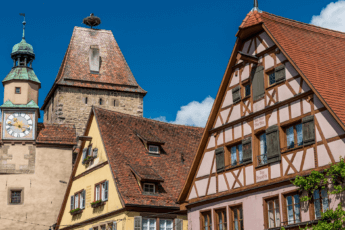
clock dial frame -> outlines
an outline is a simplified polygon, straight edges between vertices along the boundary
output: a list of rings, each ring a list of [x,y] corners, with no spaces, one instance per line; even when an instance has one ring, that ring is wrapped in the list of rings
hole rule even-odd
[[[31,140],[34,139],[35,121],[35,113],[34,113],[30,111],[4,111],[3,116],[3,139],[27,140]]]

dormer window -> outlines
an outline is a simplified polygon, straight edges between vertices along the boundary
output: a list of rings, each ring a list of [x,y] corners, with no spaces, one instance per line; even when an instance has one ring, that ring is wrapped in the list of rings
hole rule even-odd
[[[21,87],[15,87],[15,94],[21,94]]]
[[[155,193],[155,184],[151,183],[144,183],[143,186],[143,191],[146,193]]]
[[[159,154],[159,147],[155,145],[149,145],[149,153],[155,154]]]
[[[97,45],[91,45],[90,48],[89,54],[89,58],[90,72],[96,74],[98,74],[100,69],[100,63],[99,46]]]

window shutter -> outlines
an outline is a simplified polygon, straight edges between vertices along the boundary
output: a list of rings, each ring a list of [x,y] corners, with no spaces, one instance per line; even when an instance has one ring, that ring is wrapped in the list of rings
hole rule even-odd
[[[104,189],[103,187],[104,191],[104,197],[102,199],[103,201],[107,201],[108,199],[108,181],[105,181],[104,184]]]
[[[84,148],[83,151],[82,160],[83,162],[86,157],[87,152],[87,148]]]
[[[224,162],[225,158],[224,160],[224,147],[220,147],[215,150],[216,158],[216,164],[217,172],[223,170],[225,165]]]
[[[93,151],[93,157],[96,158],[98,153],[98,148],[94,148]]]
[[[267,163],[270,163],[275,162],[280,160],[280,152],[279,133],[279,129],[277,125],[273,125],[266,130],[266,135],[267,153]]]
[[[81,203],[80,201],[81,205],[81,209],[85,209],[85,190],[83,190],[81,194]]]
[[[117,222],[114,221],[113,224],[112,230],[117,230]]]
[[[71,200],[70,209],[73,210],[74,208],[74,196],[71,196]]]
[[[140,216],[135,216],[134,219],[134,230],[141,230],[142,226],[142,217]]]
[[[312,115],[305,117],[302,119],[303,129],[303,144],[306,145],[310,145],[315,143],[315,131],[314,116]]]
[[[243,163],[251,163],[252,161],[252,146],[251,144],[252,140],[250,136],[249,138],[243,139],[242,142],[243,159]]]
[[[255,101],[264,97],[265,92],[264,83],[264,67],[262,66],[257,66],[256,69],[254,69],[252,70],[252,74],[254,71],[253,81],[252,79],[253,96],[253,100]],[[253,68],[255,68],[254,66]]]
[[[241,86],[238,86],[232,89],[233,101],[234,104],[240,101],[241,100],[240,87]]]
[[[285,81],[286,77],[285,69],[285,65],[281,65],[275,68],[275,77],[276,83],[280,82]]]
[[[91,143],[88,147],[87,152],[87,156],[92,156],[92,147]]]
[[[183,220],[181,219],[175,219],[175,230],[183,230]]]

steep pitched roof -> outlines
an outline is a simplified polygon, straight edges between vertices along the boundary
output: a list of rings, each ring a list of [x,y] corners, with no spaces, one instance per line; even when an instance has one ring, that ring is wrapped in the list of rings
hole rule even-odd
[[[78,27],[75,27],[66,53],[53,86],[46,98],[42,107],[43,110],[50,98],[50,97],[58,85],[100,89],[113,90],[146,94],[146,91],[141,88],[136,81],[118,45],[111,31],[107,30],[101,30]],[[91,45],[99,45],[101,62],[99,75],[90,73],[89,62],[89,51]]]
[[[76,130],[74,125],[58,124],[54,124],[38,123],[37,130],[37,137],[36,141],[37,143],[46,144],[52,144],[71,145],[75,145],[77,144],[76,137]]]
[[[94,114],[98,123],[100,131],[111,168],[115,177],[116,185],[125,204],[177,207],[176,200],[181,190],[189,170],[202,134],[203,129],[201,128],[170,124],[135,116],[120,113],[98,108],[94,108]],[[159,156],[154,156],[149,154],[140,138],[136,134],[136,130],[149,133],[160,138],[165,144],[161,146],[162,151]],[[160,194],[150,195],[143,195],[133,172],[147,180],[161,181],[159,190]],[[184,161],[181,160],[182,153]]]
[[[262,23],[267,29],[271,35],[295,64],[298,69],[302,73],[344,124],[345,124],[345,80],[344,76],[345,62],[345,33],[327,29],[296,21],[281,17],[265,12],[259,13],[255,11],[249,13],[242,23],[239,29],[244,29]]]
[[[232,67],[236,62],[236,56],[242,41],[242,34],[246,37],[250,36],[252,32],[256,33],[264,29],[275,43],[320,99],[330,111],[337,121],[345,128],[345,82],[344,77],[345,61],[345,33],[327,29],[304,23],[285,18],[265,12],[250,11],[247,15],[239,27],[237,35],[237,40],[224,75],[214,103],[200,143],[188,176],[178,199],[179,202],[184,202],[187,196],[189,190],[189,186],[193,179],[200,161],[208,139],[208,131],[211,130],[228,84]]]

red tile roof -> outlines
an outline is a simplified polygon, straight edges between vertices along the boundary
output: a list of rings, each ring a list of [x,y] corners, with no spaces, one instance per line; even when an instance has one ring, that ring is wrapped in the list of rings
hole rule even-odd
[[[114,174],[117,187],[125,204],[177,207],[176,201],[186,178],[195,155],[204,128],[201,128],[171,124],[149,119],[133,116],[98,108],[94,108],[94,112],[106,150],[111,168]],[[159,193],[155,195],[143,195],[137,181],[133,173],[133,169],[139,174],[145,177],[161,178],[165,181],[160,183],[159,189]],[[140,130],[141,133],[150,133],[166,143],[161,146],[161,153],[157,156],[149,154],[140,138],[136,134],[136,130]],[[181,158],[182,153],[184,161]]]
[[[261,23],[265,26],[274,38],[309,81],[342,122],[345,124],[345,60],[345,33],[327,29],[296,21],[281,17],[265,12],[259,13],[255,11],[249,13],[243,21],[240,27],[242,29]]]
[[[37,143],[48,144],[52,144],[71,145],[75,145],[77,144],[76,139],[76,130],[74,126],[75,125],[56,124],[52,124],[38,123],[37,134],[38,135],[36,141]]]
[[[72,35],[71,40],[53,86],[46,98],[42,107],[43,109],[58,85],[111,90],[141,93],[146,95],[146,91],[141,88],[136,81],[118,45],[111,31],[107,30],[101,30],[78,27],[75,27]],[[89,66],[89,51],[91,45],[98,45],[100,50],[100,55],[101,61],[99,74],[91,74]]]
[[[156,181],[160,182],[164,182],[164,179],[151,167],[146,165],[134,164],[129,164],[129,165],[133,172],[134,173],[138,176],[141,181],[151,181],[155,182]]]

